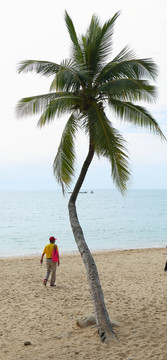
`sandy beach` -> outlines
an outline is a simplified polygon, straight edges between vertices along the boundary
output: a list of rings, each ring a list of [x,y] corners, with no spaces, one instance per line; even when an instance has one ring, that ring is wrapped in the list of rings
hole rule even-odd
[[[167,257],[167,249],[159,249],[129,250],[94,253],[94,257],[97,265],[106,303],[110,318],[118,322],[120,326],[114,328],[120,342],[112,340],[108,345],[100,343],[95,325],[82,329],[75,324],[78,318],[93,314],[93,307],[91,302],[85,269],[79,254],[61,255],[61,264],[57,271],[56,288],[44,287],[42,282],[45,272],[45,263],[40,266],[40,256],[9,258],[0,258],[0,277],[1,281],[0,300],[0,360],[16,360],[23,359],[27,360],[52,359],[65,360],[69,359],[118,360],[167,360],[167,272],[163,272]],[[31,345],[23,345],[27,340]]]

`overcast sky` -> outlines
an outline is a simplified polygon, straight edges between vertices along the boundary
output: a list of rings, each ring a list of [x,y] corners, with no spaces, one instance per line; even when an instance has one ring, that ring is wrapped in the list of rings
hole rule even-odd
[[[34,74],[22,74],[18,75],[16,69],[18,62],[24,59],[32,59],[53,61],[57,63],[70,55],[70,41],[64,19],[64,13],[66,9],[73,20],[78,34],[82,34],[88,27],[92,14],[97,14],[103,23],[113,16],[116,11],[121,10],[121,14],[116,23],[114,37],[114,50],[113,55],[119,52],[127,43],[135,50],[137,57],[152,57],[159,67],[159,77],[157,82],[158,92],[157,104],[145,105],[160,124],[162,130],[167,138],[167,102],[166,93],[167,71],[167,5],[166,0],[143,0],[137,1],[133,0],[101,1],[93,0],[89,1],[63,0],[59,2],[55,0],[30,0],[26,2],[19,0],[12,1],[6,0],[1,6],[0,24],[1,42],[0,72],[1,86],[0,153],[0,190],[18,189],[59,189],[52,172],[52,164],[59,144],[61,133],[68,115],[55,120],[52,124],[42,129],[36,127],[38,117],[34,117],[17,120],[15,114],[15,107],[18,100],[23,97],[48,92],[51,80]],[[123,134],[128,143],[132,175],[130,188],[167,188],[167,144],[147,131],[138,128],[123,125],[118,122],[118,127]],[[114,188],[110,173],[110,165],[104,160],[94,159],[84,184],[84,188]],[[87,141],[80,133],[77,148],[78,158],[77,171],[87,153]]]

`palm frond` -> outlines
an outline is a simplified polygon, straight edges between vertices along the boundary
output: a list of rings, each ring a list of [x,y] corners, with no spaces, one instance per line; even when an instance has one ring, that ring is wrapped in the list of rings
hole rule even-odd
[[[83,64],[84,62],[82,50],[79,43],[79,40],[78,40],[74,25],[71,18],[70,17],[67,12],[66,10],[65,12],[65,20],[68,31],[72,42],[73,48],[73,55],[77,63],[78,62],[79,64]]]
[[[111,98],[109,101],[110,106],[114,109],[116,116],[119,117],[124,120],[132,123],[141,127],[143,127],[147,128],[155,134],[161,137],[162,140],[166,140],[166,139],[159,126],[157,122],[152,116],[144,107],[127,102],[121,101]]]
[[[83,105],[83,100],[79,97],[76,96],[72,94],[63,95],[63,93],[61,96],[56,99],[55,99],[48,104],[48,106],[46,106],[38,122],[38,126],[42,127],[43,126],[51,121],[55,118],[55,116],[59,117],[65,113],[79,109],[80,108],[78,107]]]
[[[99,69],[101,69],[105,61],[106,63],[106,57],[109,53],[111,48],[112,41],[113,27],[116,20],[120,13],[121,12],[117,12],[110,20],[105,23],[102,28],[99,20],[97,16],[93,15],[91,21],[90,25],[84,38],[82,35],[83,51],[85,55],[85,60],[88,68],[92,73],[93,76],[98,73]]]
[[[56,92],[52,93],[43,94],[25,98],[22,98],[18,103],[16,109],[16,115],[19,119],[20,118],[24,116],[34,115],[42,112],[51,102],[57,98],[61,97],[63,95],[60,93],[54,93]],[[68,94],[63,94],[66,95]]]
[[[75,135],[78,127],[77,120],[74,113],[73,113],[68,120],[64,129],[55,159],[54,158],[53,168],[54,174],[56,177],[57,181],[61,184],[63,192],[65,187],[69,187],[70,184],[74,175],[75,150]]]
[[[125,47],[112,61],[107,64],[106,64],[97,77],[95,83],[95,85],[99,84],[103,84],[113,79],[129,78],[138,79],[151,79],[156,80],[158,73],[157,67],[155,63],[152,59],[137,59],[134,54],[134,52],[127,47]]]
[[[52,62],[35,60],[24,60],[20,62],[18,66],[18,73],[25,72],[23,73],[31,72],[35,72],[38,74],[44,75],[48,77],[52,75],[54,75],[59,71],[60,67],[60,65]]]
[[[125,61],[131,60],[136,58],[136,55],[133,49],[128,45],[126,45],[115,57],[112,61],[113,64],[115,64]]]
[[[123,79],[115,79],[107,82],[98,87],[98,92],[101,94],[105,96],[114,97],[115,99],[127,101],[139,101],[143,100],[148,102],[152,102],[155,101],[156,95],[156,88],[148,83],[148,81],[132,79],[130,78],[127,78]]]
[[[137,59],[136,57],[136,59],[125,61],[118,63],[113,63],[112,66],[112,74],[116,77],[118,73],[120,73],[124,76],[130,76],[131,74],[135,74],[132,76],[138,78],[136,79],[141,79],[143,78],[156,80],[158,73],[157,67],[154,61],[153,60],[148,58],[144,59]]]
[[[80,65],[76,65],[76,63],[71,59],[66,59],[68,60],[64,60],[61,64],[61,66],[52,83],[50,89],[50,91],[54,90],[63,91],[78,91],[80,87],[84,88],[88,77],[88,72]]]
[[[86,66],[88,70],[92,73],[95,71],[95,67],[97,66],[96,60],[97,56],[97,43],[98,39],[101,29],[98,17],[97,17],[94,15],[93,14],[90,25],[85,36],[83,34],[82,37],[82,47],[84,55],[84,61]]]
[[[126,190],[130,174],[128,163],[128,158],[126,146],[126,142],[119,132],[114,128],[106,116],[102,108],[95,103],[94,103],[89,111],[89,127],[85,130],[91,132],[91,137],[93,134],[93,139],[91,140],[94,143],[95,151],[99,157],[101,156],[105,157],[110,161],[112,170],[112,176],[116,186],[120,189],[122,193]],[[91,125],[92,129],[89,129]]]
[[[100,37],[98,53],[100,63],[102,59],[103,63],[104,62],[107,55],[108,56],[110,54],[112,47],[112,39],[114,28],[115,22],[119,16],[120,15],[120,11],[119,11],[115,13],[115,15],[104,24],[101,30],[101,34]]]

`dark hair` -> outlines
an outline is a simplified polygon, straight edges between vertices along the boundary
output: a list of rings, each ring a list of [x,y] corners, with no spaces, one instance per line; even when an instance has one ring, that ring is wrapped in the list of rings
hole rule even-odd
[[[56,240],[56,238],[52,236],[52,237],[49,238],[51,244],[52,243]]]

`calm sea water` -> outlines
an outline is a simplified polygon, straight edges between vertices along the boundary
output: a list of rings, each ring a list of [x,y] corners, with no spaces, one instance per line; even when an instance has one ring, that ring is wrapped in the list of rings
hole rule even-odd
[[[129,190],[124,197],[116,190],[94,190],[92,194],[89,189],[85,194],[81,193],[78,198],[77,205],[79,220],[84,232],[87,243],[91,250],[114,249],[125,249],[155,247],[162,247],[167,245],[167,190]],[[7,256],[36,254],[40,254],[51,235],[57,236],[60,253],[77,251],[77,247],[74,240],[68,217],[68,201],[70,194],[67,194],[64,198],[60,191],[11,191],[9,192],[0,192],[0,257]]]

